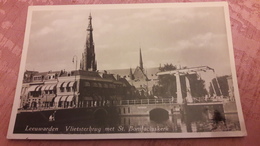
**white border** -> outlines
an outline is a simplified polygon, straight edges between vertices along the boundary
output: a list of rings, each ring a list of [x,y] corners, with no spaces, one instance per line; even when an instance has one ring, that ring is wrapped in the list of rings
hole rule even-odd
[[[200,2],[194,3],[167,3],[145,4],[125,4],[91,5],[73,5],[51,6],[29,6],[28,11],[26,29],[22,54],[18,80],[15,95],[14,102],[11,115],[7,137],[9,139],[139,139],[162,138],[191,138],[214,137],[239,137],[247,135],[242,110],[239,93],[237,82],[235,65],[233,48],[229,15],[228,4],[227,2],[208,2],[204,3]],[[17,107],[19,107],[20,98],[19,98],[22,85],[23,73],[24,73],[29,41],[30,30],[33,11],[52,10],[59,10],[92,9],[120,9],[129,8],[127,9],[136,8],[140,8],[144,9],[149,8],[170,8],[172,7],[223,7],[224,9],[226,25],[227,33],[228,44],[232,74],[233,81],[234,85],[234,89],[236,100],[236,104],[240,123],[241,131],[237,131],[233,132],[232,131],[220,132],[212,132],[180,133],[138,133],[104,134],[15,134],[13,133],[17,111]]]

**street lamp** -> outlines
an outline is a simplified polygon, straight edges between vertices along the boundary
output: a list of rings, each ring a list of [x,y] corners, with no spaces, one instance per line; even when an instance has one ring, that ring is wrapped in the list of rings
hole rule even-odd
[[[72,62],[74,63],[75,62],[76,63],[75,68],[74,77],[75,75],[75,84],[76,82],[76,78],[77,64],[77,56],[75,55],[74,54]],[[73,95],[74,94],[73,96],[76,98],[76,93],[75,95],[76,86],[74,89]],[[77,100],[75,101],[77,102]],[[77,105],[77,103],[75,104]]]

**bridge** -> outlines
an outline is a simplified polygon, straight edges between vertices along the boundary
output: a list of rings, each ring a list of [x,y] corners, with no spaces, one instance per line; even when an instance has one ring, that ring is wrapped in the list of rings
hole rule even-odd
[[[39,107],[36,109],[22,109],[17,113],[23,113],[23,115],[31,113],[36,116],[38,112],[39,119],[46,121],[50,115],[52,115],[55,111],[56,115],[56,119],[62,119],[66,117],[71,117],[68,119],[79,119],[80,117],[84,118],[93,117],[96,119],[100,119],[104,120],[108,117],[119,116],[123,118],[123,123],[127,123],[127,121],[130,123],[131,116],[148,116],[151,120],[156,121],[165,121],[174,117],[182,116],[187,114],[192,116],[200,117],[202,113],[209,115],[215,110],[221,111],[221,113],[225,112],[223,108],[224,106],[223,101],[208,101],[198,100],[197,102],[189,103],[178,103],[176,98],[161,98],[159,99],[147,99],[125,100],[119,100],[115,102],[111,101],[96,101],[82,102],[76,106],[72,107],[66,106],[58,107],[52,106],[54,107]]]
[[[126,115],[124,116],[131,115],[149,115],[159,113],[164,114],[171,115],[178,112],[182,111],[182,104],[178,104],[176,101],[176,99],[169,98],[165,98],[163,99],[148,99],[130,100],[122,100],[118,103],[117,108],[118,106],[118,113],[121,115]]]
[[[222,109],[223,105],[223,101],[208,101],[193,103],[182,104],[178,103],[176,98],[164,98],[162,99],[149,99],[129,100],[122,100],[118,103],[117,108],[119,115],[124,116],[150,116],[151,118],[156,117],[162,117],[160,118],[168,117],[172,115],[181,114],[185,114],[188,108],[189,109],[193,109],[198,110],[198,108],[201,114],[205,108],[210,109],[214,109],[217,107]]]
[[[154,113],[156,113],[160,111],[160,113],[167,113],[167,115],[170,115],[177,114],[184,111],[184,105],[187,106],[208,106],[219,105],[223,105],[223,101],[221,100],[209,101],[201,100],[197,100],[197,102],[189,103],[178,103],[176,98],[162,98],[158,99],[141,99],[129,100],[107,101],[84,101],[79,103],[76,107],[68,106],[64,105],[59,107],[57,106],[50,107],[40,106],[34,109],[21,109],[18,111],[23,112],[31,112],[44,111],[48,111],[70,109],[76,109],[80,108],[87,109],[91,109],[95,111],[98,110],[102,110],[106,112],[107,113],[108,106],[109,107],[116,107],[117,111],[118,114],[123,116],[134,115],[139,115],[141,116],[146,115],[150,115]],[[58,104],[53,104],[56,105]]]

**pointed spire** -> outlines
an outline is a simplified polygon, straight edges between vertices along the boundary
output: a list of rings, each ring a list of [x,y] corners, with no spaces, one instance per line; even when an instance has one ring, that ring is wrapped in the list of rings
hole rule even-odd
[[[130,79],[133,80],[134,80],[134,76],[132,72],[132,69],[130,67]]]
[[[89,19],[89,23],[87,31],[93,31],[92,24],[92,17],[90,12],[89,18],[87,19]]]
[[[144,67],[143,69],[143,63],[142,58],[141,47],[140,49],[140,61],[139,59],[140,63],[140,67],[143,72]]]
[[[95,51],[93,37],[92,19],[91,13],[90,13],[88,18],[89,20],[88,26],[87,29],[87,34],[85,47],[84,51],[82,55],[81,65],[80,69],[82,70],[91,71],[96,71],[97,69],[97,63],[95,59]]]

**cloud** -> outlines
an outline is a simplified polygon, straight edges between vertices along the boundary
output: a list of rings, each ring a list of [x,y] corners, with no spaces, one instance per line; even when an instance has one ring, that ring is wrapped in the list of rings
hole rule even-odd
[[[36,36],[40,37],[41,36],[50,35],[51,32],[52,34],[54,30],[50,27],[43,27],[43,28],[39,30],[36,34]]]
[[[206,64],[222,69],[217,63],[228,64],[226,33],[223,11],[221,7],[211,8],[197,7],[199,8],[190,8],[138,9],[95,9],[91,10],[92,16],[93,32],[96,56],[99,70],[108,69],[128,68],[130,67],[135,68],[139,63],[139,48],[142,47],[144,65],[147,67],[152,67],[167,63],[180,64],[187,66],[194,66]],[[71,62],[72,56],[77,55],[79,60],[84,49],[86,34],[86,30],[88,23],[88,18],[90,10],[75,10],[65,11],[54,10],[50,11],[37,11],[33,12],[32,22],[27,63],[28,69],[33,68],[37,70],[45,71],[51,69],[61,69],[65,68],[72,69],[76,68]]]

